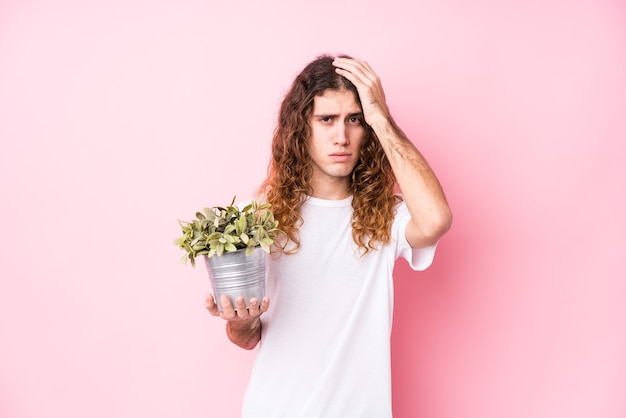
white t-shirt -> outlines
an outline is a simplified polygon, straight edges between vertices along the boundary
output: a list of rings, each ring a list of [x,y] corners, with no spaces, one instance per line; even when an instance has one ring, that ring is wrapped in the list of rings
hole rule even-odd
[[[411,249],[404,234],[410,216],[404,203],[399,204],[392,228],[392,243],[361,257],[351,233],[352,197],[342,200],[324,200],[310,197],[300,209],[304,222],[300,229],[301,247],[295,255],[269,256],[265,291],[270,298],[270,309],[262,317],[262,337],[243,405],[243,418],[342,418],[351,417],[386,418],[392,416],[391,401],[390,339],[392,323],[393,299],[392,271],[396,259],[403,256],[415,270],[423,270],[430,265],[434,256],[436,245],[418,250]]]

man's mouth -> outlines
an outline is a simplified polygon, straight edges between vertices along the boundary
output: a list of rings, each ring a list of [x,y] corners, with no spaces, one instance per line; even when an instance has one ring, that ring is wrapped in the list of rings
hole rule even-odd
[[[345,161],[351,158],[351,154],[349,153],[337,152],[339,153],[334,153],[330,154],[330,156],[333,160],[338,161]]]

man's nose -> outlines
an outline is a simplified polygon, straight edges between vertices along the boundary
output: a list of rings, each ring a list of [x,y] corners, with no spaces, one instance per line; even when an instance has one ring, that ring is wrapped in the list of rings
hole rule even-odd
[[[338,123],[337,125],[336,123],[335,139],[335,143],[339,145],[349,145],[348,131],[347,127],[345,123]]]

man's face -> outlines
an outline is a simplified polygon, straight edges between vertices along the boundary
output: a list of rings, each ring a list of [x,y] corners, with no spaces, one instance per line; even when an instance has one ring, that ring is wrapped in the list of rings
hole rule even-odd
[[[314,97],[313,112],[309,122],[311,129],[311,136],[309,144],[309,152],[312,160],[313,172],[311,183],[315,194],[319,197],[319,192],[337,190],[343,193],[347,192],[351,174],[359,158],[359,151],[364,138],[365,130],[362,112],[352,92],[345,90],[326,90],[323,95]]]

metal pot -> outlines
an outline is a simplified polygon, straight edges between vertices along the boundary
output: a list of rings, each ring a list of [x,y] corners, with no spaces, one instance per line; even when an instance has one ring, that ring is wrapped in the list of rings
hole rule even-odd
[[[251,298],[256,297],[260,301],[265,295],[265,265],[266,253],[259,246],[248,256],[245,255],[246,249],[241,249],[236,252],[226,252],[219,256],[215,255],[209,258],[205,255],[204,258],[215,297],[219,310],[223,310],[220,301],[220,296],[225,293],[229,298],[234,307],[234,302],[237,297],[242,296],[246,302],[247,308]]]

